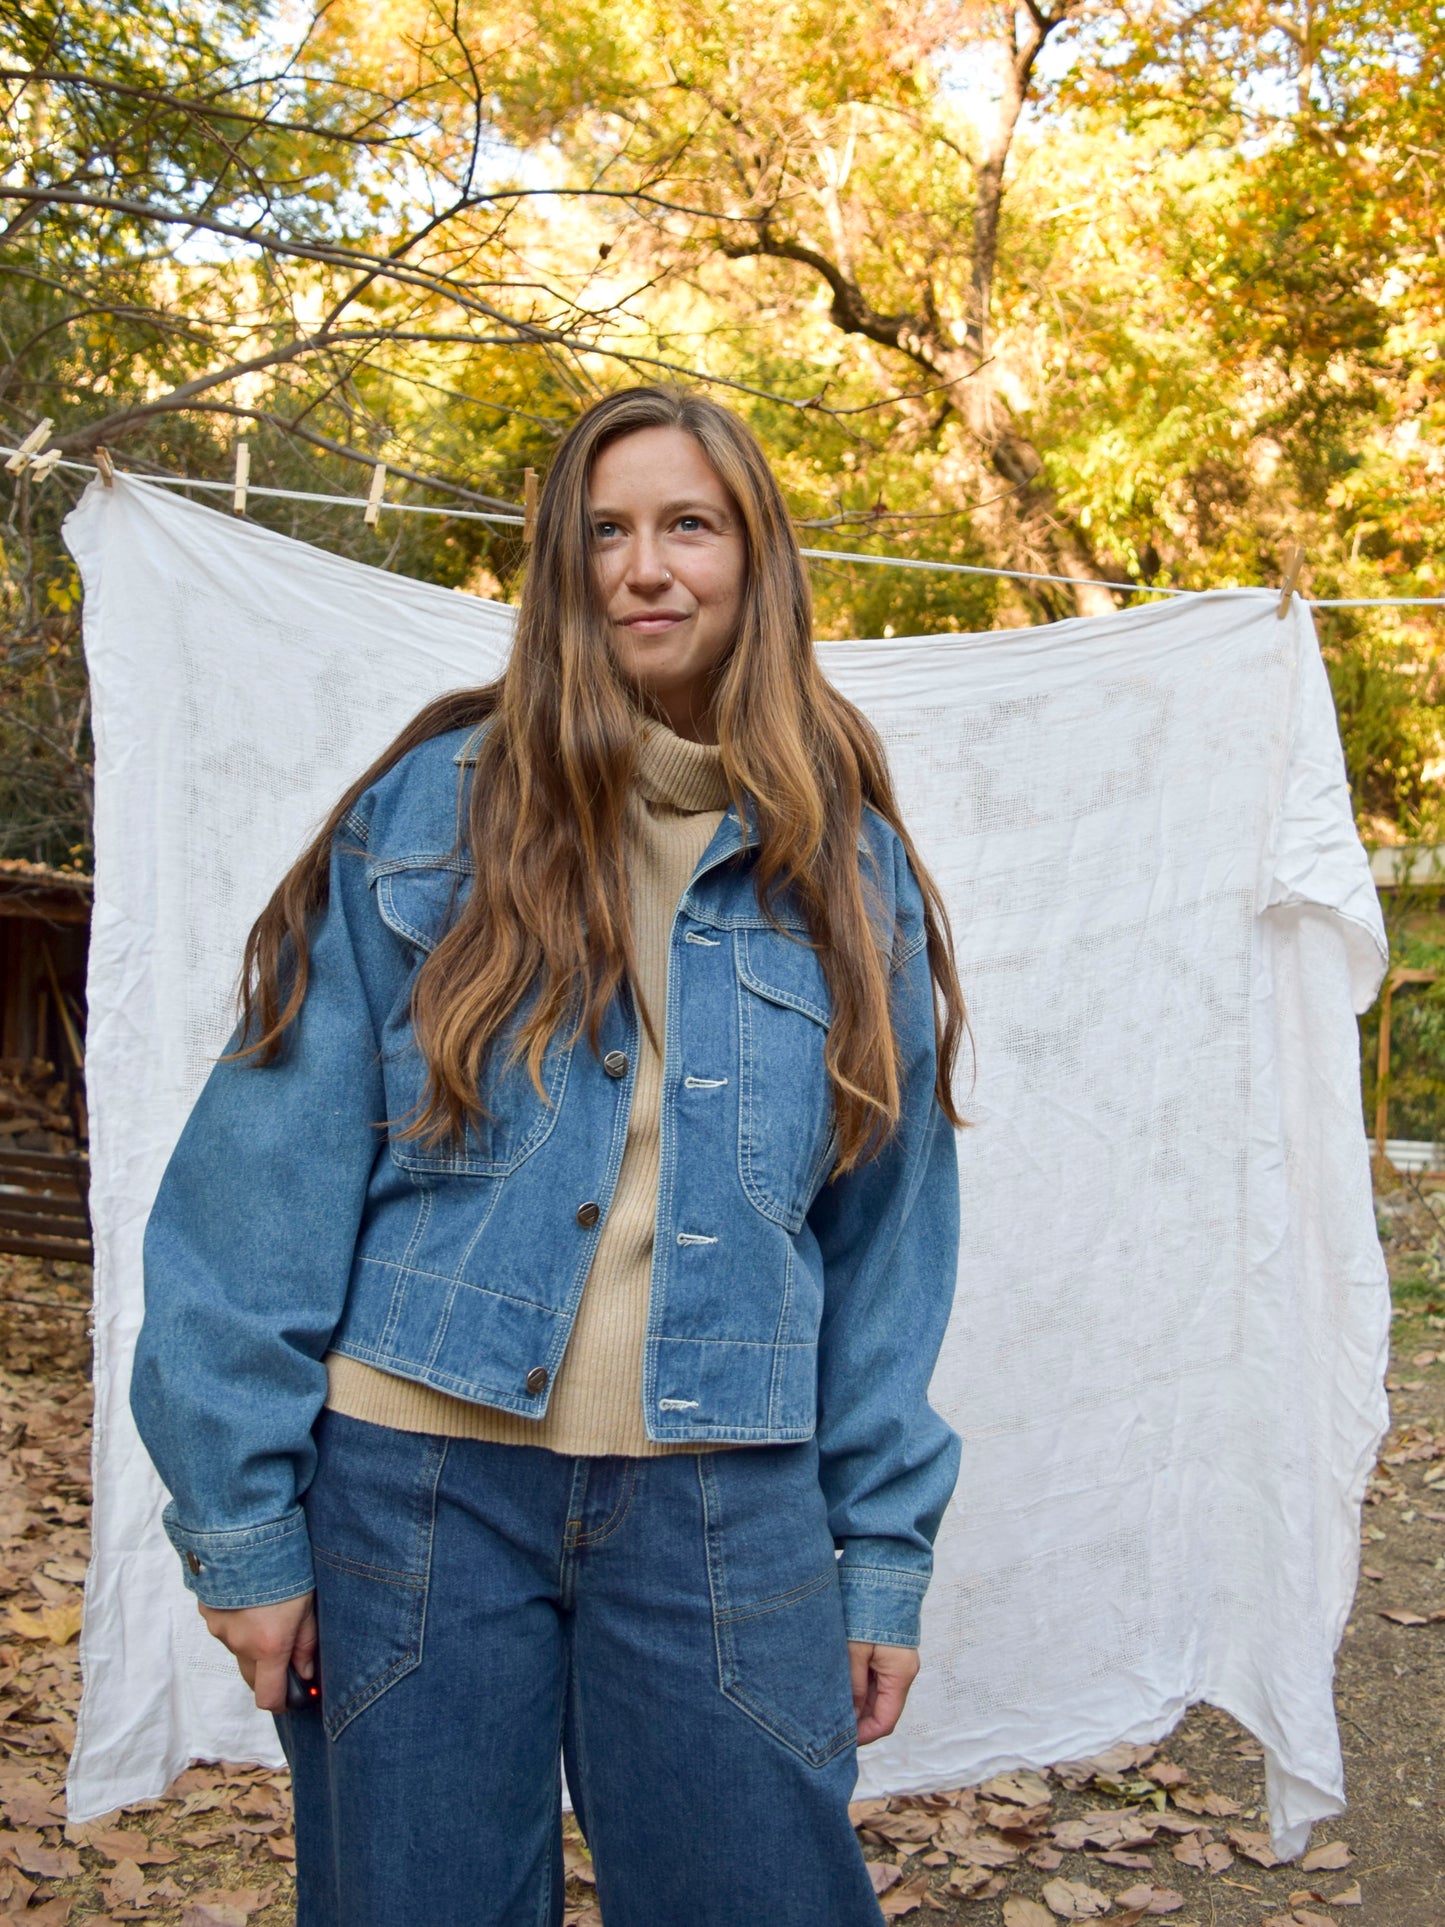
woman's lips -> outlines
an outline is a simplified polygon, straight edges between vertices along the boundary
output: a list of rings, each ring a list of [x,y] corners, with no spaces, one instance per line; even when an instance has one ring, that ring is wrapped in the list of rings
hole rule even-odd
[[[643,612],[620,620],[621,625],[639,633],[660,633],[688,619],[684,613],[672,611]]]

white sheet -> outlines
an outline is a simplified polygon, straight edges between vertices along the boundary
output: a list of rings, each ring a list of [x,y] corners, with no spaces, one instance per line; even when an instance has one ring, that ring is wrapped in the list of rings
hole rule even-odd
[[[1306,609],[1276,620],[1274,593],[1243,590],[1020,632],[822,645],[826,671],[883,729],[910,824],[950,903],[978,1055],[962,1151],[963,1233],[959,1294],[933,1397],[964,1438],[963,1470],[925,1612],[925,1667],[900,1733],[862,1755],[861,1792],[922,1791],[1162,1735],[1198,1699],[1226,1707],[1264,1742],[1275,1843],[1291,1854],[1343,1798],[1331,1669],[1356,1580],[1359,1499],[1385,1420],[1388,1287],[1374,1227],[1352,1012],[1371,1002],[1387,959],[1377,899],[1353,823],[1327,680]],[[242,936],[275,881],[341,788],[427,698],[495,674],[508,646],[510,610],[335,558],[135,481],[91,487],[65,528],[82,573],[97,742],[97,895],[90,969],[89,1067],[97,1269],[96,1539],[82,1644],[86,1689],[68,1790],[74,1819],[157,1793],[193,1756],[278,1762],[275,1736],[196,1617],[158,1523],[163,1494],[127,1413],[126,1382],[141,1306],[142,1223],[185,1113],[225,1033]]]

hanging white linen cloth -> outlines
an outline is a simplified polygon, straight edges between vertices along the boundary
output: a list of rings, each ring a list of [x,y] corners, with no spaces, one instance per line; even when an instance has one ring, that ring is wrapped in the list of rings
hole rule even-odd
[[[963,1232],[957,1304],[932,1395],[965,1443],[924,1619],[924,1668],[900,1732],[862,1754],[861,1792],[920,1792],[1160,1736],[1198,1699],[1227,1708],[1264,1743],[1274,1839],[1291,1854],[1343,1798],[1331,1669],[1356,1582],[1359,1501],[1383,1426],[1389,1295],[1373,1217],[1353,1015],[1374,997],[1387,956],[1378,904],[1353,823],[1330,692],[1307,609],[1277,619],[1273,592],[1230,591],[1025,631],[821,645],[825,670],[884,733],[907,819],[952,913],[978,1064],[961,1145]],[[183,1118],[231,1024],[230,1003],[245,930],[338,793],[428,698],[494,676],[506,658],[511,610],[346,561],[122,477],[89,490],[65,527],[81,572],[97,746],[97,891],[88,986],[96,1288],[95,1544],[82,1645],[85,1691],[68,1792],[76,1820],[158,1793],[194,1756],[279,1763],[275,1734],[201,1624],[158,1523],[164,1493],[133,1428],[125,1392],[142,1305],[142,1225]]]

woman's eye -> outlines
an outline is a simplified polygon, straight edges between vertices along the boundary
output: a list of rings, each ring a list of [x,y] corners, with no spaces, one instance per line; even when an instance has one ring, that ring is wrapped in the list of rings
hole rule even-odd
[[[617,525],[611,522],[603,521],[594,524],[594,537],[599,540],[608,540],[617,534]]]
[[[702,529],[704,525],[701,517],[696,515],[687,515],[679,518],[678,525],[679,529],[684,533],[696,532]]]

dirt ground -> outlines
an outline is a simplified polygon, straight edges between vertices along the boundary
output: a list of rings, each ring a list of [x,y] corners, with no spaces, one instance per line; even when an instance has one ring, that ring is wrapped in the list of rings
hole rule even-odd
[[[1361,1588],[1340,1654],[1337,1693],[1350,1810],[1317,1832],[1303,1864],[1270,1864],[1260,1747],[1225,1714],[1198,1706],[1166,1742],[920,1800],[861,1803],[855,1814],[886,1917],[1003,1927],[1052,1927],[1056,1920],[1106,1918],[1117,1927],[1165,1915],[1179,1927],[1445,1926],[1445,1818],[1438,1750],[1445,1754],[1445,1196],[1397,1183],[1377,1201],[1395,1288],[1393,1426],[1364,1509]],[[65,1826],[62,1782],[78,1697],[77,1633],[88,1524],[89,1393],[84,1378],[87,1277],[79,1268],[0,1258],[0,1459],[0,1923],[143,1921],[191,1927],[277,1927],[291,1919],[292,1857],[285,1777],[244,1767],[193,1766],[162,1800],[141,1803],[81,1829]],[[598,1927],[585,1848],[570,1840],[569,1927]]]

